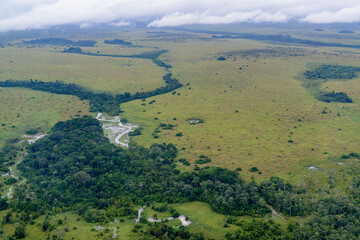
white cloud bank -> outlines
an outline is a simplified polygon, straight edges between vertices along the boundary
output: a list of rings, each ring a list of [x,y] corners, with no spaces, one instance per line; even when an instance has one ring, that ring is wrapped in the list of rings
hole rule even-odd
[[[77,24],[82,27],[89,27],[101,23],[110,24],[116,26],[129,26],[138,21],[149,22],[149,26],[155,27],[174,26],[193,24],[209,24],[247,22],[285,22],[291,19],[314,23],[330,23],[334,22],[347,23],[360,22],[360,4],[357,0],[240,0],[117,0],[0,0],[0,31],[32,29],[43,28],[65,24]]]
[[[183,25],[196,24],[225,24],[241,22],[252,22],[256,23],[261,22],[283,22],[289,19],[287,16],[283,14],[278,12],[274,13],[265,13],[259,9],[254,11],[246,12],[234,12],[227,14],[223,16],[211,15],[208,12],[204,13],[181,13],[177,12],[171,15],[168,15],[161,18],[152,22],[147,26],[151,27],[177,26]]]
[[[303,19],[301,20],[303,21],[313,23],[330,23],[337,22],[346,23],[359,22],[360,20],[360,3],[359,5],[349,8],[344,8],[340,10],[332,12],[330,11],[323,11],[319,13],[314,13],[310,14]]]

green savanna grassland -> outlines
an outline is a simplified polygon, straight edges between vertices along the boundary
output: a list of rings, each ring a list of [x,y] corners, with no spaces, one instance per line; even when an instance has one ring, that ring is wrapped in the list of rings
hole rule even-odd
[[[245,39],[213,39],[211,34],[171,30],[161,31],[137,30],[133,31],[114,31],[112,38],[96,37],[97,43],[94,48],[87,47],[81,48],[86,52],[105,54],[138,54],[152,51],[156,48],[168,50],[158,58],[172,66],[171,72],[184,86],[172,92],[141,100],[135,100],[121,105],[121,116],[130,122],[140,125],[142,134],[131,138],[137,143],[147,147],[155,143],[174,143],[179,151],[179,158],[185,158],[192,164],[188,166],[177,163],[180,171],[193,171],[201,154],[209,157],[212,161],[198,167],[215,166],[235,170],[241,168],[240,175],[248,181],[253,177],[259,182],[272,176],[281,177],[295,184],[307,185],[314,193],[319,186],[329,188],[329,175],[337,179],[336,188],[340,193],[349,187],[350,176],[343,174],[358,166],[356,162],[340,158],[344,154],[359,151],[360,93],[360,77],[349,80],[333,79],[321,85],[320,90],[344,92],[353,99],[353,103],[325,103],[316,99],[312,90],[304,88],[303,84],[306,80],[302,73],[321,64],[336,64],[360,67],[360,50],[355,48],[323,47],[277,43]],[[67,83],[74,83],[91,90],[115,93],[149,91],[165,85],[162,77],[167,71],[157,66],[149,59],[95,56],[61,53],[65,47],[60,46],[24,45],[20,39],[0,48],[0,80],[12,79],[17,80],[37,79],[43,81],[61,80]],[[0,146],[10,139],[19,138],[32,128],[36,128],[45,133],[57,122],[85,115],[97,116],[89,111],[89,103],[72,96],[54,94],[18,88],[0,88],[0,130]],[[94,231],[94,224],[87,223],[74,214],[66,212],[50,215],[55,234],[65,239],[106,239],[112,237],[115,226],[118,239],[133,239],[134,219],[125,218],[121,221],[105,224],[106,232]],[[190,232],[204,232],[207,238],[222,239],[227,232],[237,229],[232,225],[225,229],[226,216],[213,212],[206,203],[192,202],[170,205],[181,214],[188,216],[193,223],[189,227]],[[249,29],[236,29],[232,26],[225,31],[242,31],[273,34],[279,33],[305,39],[352,44],[357,41],[351,38],[339,38],[335,30],[327,30],[327,35],[309,30]],[[40,229],[45,216],[40,216],[31,227],[26,227],[27,239],[45,239],[48,235]],[[140,48],[104,44],[103,39],[124,38]],[[169,212],[159,213],[148,207],[143,212],[144,216],[166,217]],[[14,232],[15,224],[6,224],[2,230],[9,235]],[[266,217],[280,224],[287,221],[269,213]],[[172,129],[158,128],[161,123],[175,125]],[[192,119],[200,119],[204,122],[192,125],[188,122]],[[252,167],[257,167],[261,173],[247,171]],[[293,217],[289,219],[300,222],[305,219]],[[252,217],[238,217],[249,222]],[[316,167],[319,171],[309,170],[310,165]],[[226,57],[225,61],[218,61],[219,56]],[[1,219],[8,211],[1,211]],[[61,218],[64,224],[56,224]],[[181,132],[183,136],[175,136]]]
[[[35,91],[17,88],[0,88],[0,147],[8,140],[17,138],[21,139],[21,136],[26,134],[26,132],[32,129],[37,129],[41,132],[45,133],[49,131],[52,126],[57,122],[85,115],[89,115],[89,106],[88,102],[80,101],[78,98],[71,96],[50,94],[45,92]]]
[[[156,66],[151,60],[130,58],[95,57],[82,55],[71,55],[62,53],[64,47],[36,46],[32,47],[21,45],[16,47],[8,47],[0,49],[0,53],[3,57],[0,59],[1,63],[1,79],[4,80],[10,79],[19,80],[37,79],[43,81],[53,81],[60,80],[76,84],[95,91],[103,91],[117,93],[123,93],[125,90],[131,93],[138,91],[148,91],[154,88],[163,86],[162,76],[164,75],[164,71]]]
[[[345,152],[357,151],[358,145],[357,141],[358,95],[359,79],[347,81],[328,81],[322,88],[345,92],[354,99],[354,103],[350,104],[320,102],[302,86],[302,73],[315,63],[326,63],[359,66],[356,60],[358,49],[354,53],[340,54],[335,52],[339,49],[317,48],[301,46],[297,56],[290,56],[294,47],[288,46],[276,46],[254,41],[240,40],[215,40],[211,41],[191,40],[183,42],[160,42],[161,46],[170,50],[164,55],[173,67],[173,74],[185,84],[191,84],[176,91],[176,94],[166,94],[148,99],[147,103],[153,100],[157,101],[149,105],[139,100],[123,104],[124,116],[131,121],[142,124],[144,135],[133,138],[141,144],[148,145],[155,142],[174,142],[180,150],[180,156],[188,159],[193,163],[202,153],[212,159],[211,165],[235,169],[239,167],[246,170],[256,165],[262,172],[264,177],[279,175],[286,177],[290,174],[292,178],[308,167],[331,158],[337,158]],[[286,49],[279,55],[264,54],[260,56],[244,55],[242,51],[250,49],[276,49],[280,47]],[[159,123],[169,123],[177,126],[172,130],[161,130],[158,140],[151,135]],[[204,119],[204,124],[190,125],[187,119]],[[227,56],[227,61],[217,61],[218,56]],[[258,176],[244,171],[243,176]],[[179,132],[183,132],[182,138],[174,136]]]

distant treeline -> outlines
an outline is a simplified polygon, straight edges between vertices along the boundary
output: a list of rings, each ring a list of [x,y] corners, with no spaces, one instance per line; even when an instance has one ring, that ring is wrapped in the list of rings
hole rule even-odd
[[[342,30],[337,33],[354,33],[354,31],[348,30]]]
[[[50,45],[69,46],[90,47],[95,47],[93,46],[97,43],[96,42],[95,40],[84,40],[74,41],[62,38],[41,38],[43,39],[38,39],[26,41],[23,41],[24,44],[29,44],[46,45]]]
[[[161,87],[151,91],[147,92],[137,92],[132,95],[126,91],[124,94],[113,94],[102,92],[93,92],[86,89],[78,85],[70,83],[65,83],[61,81],[51,82],[44,82],[35,80],[8,80],[0,82],[0,87],[18,87],[29,88],[35,90],[44,91],[56,94],[60,94],[73,95],[78,97],[82,100],[89,100],[90,104],[90,112],[103,112],[107,113],[111,115],[115,115],[119,113],[120,109],[119,105],[122,103],[137,99],[141,99],[150,97],[169,92],[181,87],[182,85],[176,78],[172,78],[172,73],[168,73],[162,77],[165,82],[167,86]]]
[[[331,43],[312,40],[304,39],[294,38],[289,35],[270,35],[250,33],[238,33],[218,31],[207,31],[193,30],[189,30],[183,29],[186,31],[194,32],[199,33],[213,34],[212,38],[217,39],[215,38],[240,39],[249,39],[263,41],[269,41],[282,43],[301,44],[309,45],[314,46],[335,47],[356,48],[360,48],[360,45],[354,44]]]
[[[327,47],[334,47],[355,48],[360,48],[360,44],[349,44],[325,42],[306,39],[294,38],[289,35],[280,35],[270,34],[270,35],[251,33],[238,33],[222,31],[195,30],[176,28],[179,30],[196,33],[200,33],[211,34],[214,39],[220,38],[229,39],[247,39],[263,41],[267,41],[279,43],[297,44],[301,44],[314,46]],[[323,29],[314,29],[314,31],[323,31]]]
[[[228,34],[220,35],[213,35],[212,38],[218,38],[239,39],[248,39],[264,41],[270,41],[283,43],[298,44],[302,44],[314,46],[333,47],[355,48],[360,48],[360,45],[356,44],[331,43],[305,39],[294,38],[289,35],[267,35],[248,33],[226,33]]]
[[[172,66],[163,62],[157,58],[162,54],[167,52],[167,50],[159,50],[137,54],[124,55],[104,54],[97,53],[83,52],[81,48],[79,47],[68,47],[70,48],[64,50],[63,52],[66,53],[70,53],[81,54],[91,56],[98,56],[111,57],[130,58],[136,58],[151,59],[154,63],[160,67],[167,69],[172,68]]]
[[[262,57],[285,57],[289,56],[291,57],[304,56],[308,53],[307,52],[306,50],[302,48],[292,47],[272,47],[270,48],[258,49],[240,50],[236,51],[232,51],[224,53],[228,56],[239,55],[242,57],[247,57],[249,56],[257,58]]]
[[[115,38],[114,40],[105,40],[104,43],[107,44],[121,45],[128,46],[132,46],[133,44],[131,42],[125,41],[124,40]]]

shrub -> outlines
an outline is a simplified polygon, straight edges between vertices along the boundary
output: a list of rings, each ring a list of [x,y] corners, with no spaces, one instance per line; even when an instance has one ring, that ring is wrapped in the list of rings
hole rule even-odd
[[[176,211],[174,211],[174,214],[173,212],[172,217],[177,218],[181,215]]]
[[[249,169],[249,172],[257,172],[260,170],[256,167],[253,167]]]
[[[184,164],[182,165],[189,166],[190,166],[190,162],[189,162],[184,158],[182,158],[178,160],[180,162]]]
[[[166,130],[167,128],[167,130],[170,129],[170,130],[174,128],[174,125],[170,124],[166,125],[165,123],[165,126],[161,127]]]
[[[130,131],[128,135],[131,136],[137,136],[142,134],[140,129],[138,128],[136,129],[135,130],[131,132]]]
[[[353,152],[349,154],[349,157],[356,158],[360,159],[358,158],[360,158],[360,154],[356,153],[353,153]]]
[[[211,162],[211,159],[209,158],[201,158],[203,159],[199,159],[194,162],[197,164],[205,164]]]
[[[27,132],[26,130],[26,134],[33,135],[38,133],[39,131],[39,129],[36,129],[33,128],[29,129]]]
[[[17,182],[17,180],[15,178],[11,177],[7,179],[5,183],[7,185],[11,185]]]
[[[25,236],[25,228],[22,226],[24,225],[18,224],[15,229],[15,233],[14,235],[16,239],[21,239],[25,238],[26,234]]]
[[[160,207],[152,206],[152,209],[159,212],[164,212],[168,210],[169,208],[167,204],[163,204],[163,205],[158,206]]]

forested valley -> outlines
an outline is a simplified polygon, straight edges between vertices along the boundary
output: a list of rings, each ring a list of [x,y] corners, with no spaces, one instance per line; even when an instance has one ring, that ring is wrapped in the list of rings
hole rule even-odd
[[[109,222],[124,216],[136,217],[137,211],[136,206],[158,203],[166,204],[199,201],[208,203],[213,211],[228,215],[227,223],[238,226],[239,230],[226,235],[226,239],[313,239],[313,235],[320,239],[357,239],[360,235],[359,178],[354,178],[352,189],[346,197],[335,194],[331,190],[319,189],[317,194],[323,196],[319,199],[304,186],[294,186],[275,176],[260,183],[244,181],[238,173],[223,168],[213,167],[205,167],[193,172],[182,172],[176,169],[177,150],[173,144],[154,144],[148,149],[133,143],[127,149],[112,145],[104,135],[100,122],[92,117],[86,116],[56,124],[47,136],[28,147],[28,154],[17,167],[27,180],[25,184],[17,187],[12,199],[2,198],[1,209],[9,208],[17,213],[17,220],[4,218],[4,224],[16,221],[24,228],[41,215],[67,211],[75,212],[89,222]],[[178,230],[160,223],[149,223],[139,231],[136,231],[137,236],[144,239],[148,237],[178,239],[203,239],[202,235],[191,234],[185,229]],[[263,221],[245,222],[237,220],[236,216],[247,216],[260,217],[271,212],[270,205],[285,216],[307,216],[308,220],[302,225],[289,221],[286,230],[272,221]],[[1,154],[3,164],[11,160],[10,147]],[[358,154],[353,153],[347,158],[357,158]],[[43,231],[47,231],[52,228],[47,225]],[[178,212],[173,212],[173,216],[178,216]]]

